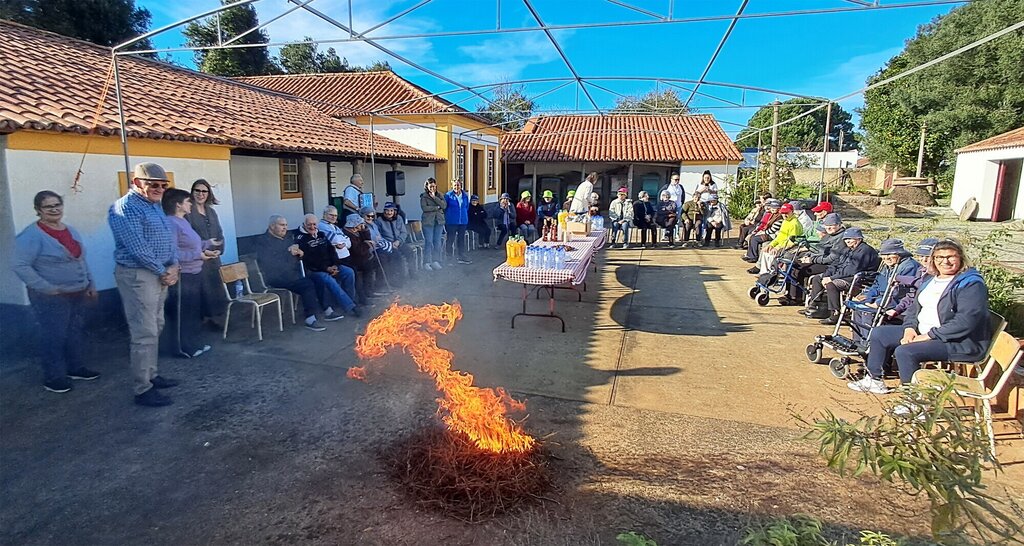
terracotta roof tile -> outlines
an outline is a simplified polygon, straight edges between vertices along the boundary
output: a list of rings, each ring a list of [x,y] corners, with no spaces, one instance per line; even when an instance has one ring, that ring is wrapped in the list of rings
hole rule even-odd
[[[263,91],[233,81],[145,59],[122,57],[118,62],[123,88],[128,135],[133,137],[197,142],[251,149],[362,157],[370,154],[370,132],[326,115],[308,102],[294,97]],[[90,131],[111,62],[111,49],[0,20],[0,128],[0,133],[22,129],[84,133]],[[374,151],[381,158],[434,161],[440,158],[378,135],[373,137]],[[112,81],[99,114],[97,133],[110,136],[120,134],[115,95]]]
[[[628,115],[566,115],[533,118],[527,122],[522,131],[503,135],[501,139],[504,160],[515,162],[534,161],[555,162],[610,161],[648,162],[743,161],[742,156],[714,118],[708,115],[672,116]]]
[[[241,82],[307,99],[321,104],[323,110],[332,115],[347,117],[372,113],[389,114],[420,114],[449,113],[470,114],[465,110],[442,99],[389,71],[320,74],[304,74],[235,78]]]
[[[967,146],[963,148],[956,150],[957,153],[981,151],[1014,147],[1024,146],[1024,126]]]

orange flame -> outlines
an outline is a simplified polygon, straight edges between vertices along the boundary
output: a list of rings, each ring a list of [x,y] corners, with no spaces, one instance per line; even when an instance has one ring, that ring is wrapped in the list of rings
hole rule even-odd
[[[523,432],[506,414],[510,410],[521,411],[526,408],[524,404],[511,398],[503,388],[481,388],[473,386],[473,375],[450,368],[454,354],[437,346],[437,334],[448,334],[462,316],[461,306],[456,303],[415,307],[395,303],[368,324],[365,334],[357,337],[356,353],[362,359],[383,357],[389,349],[396,346],[411,355],[419,370],[434,377],[437,388],[445,395],[438,402],[443,421],[450,430],[463,433],[480,448],[492,452],[525,452],[533,447],[536,440]],[[365,380],[366,368],[352,367],[346,374],[348,378]]]

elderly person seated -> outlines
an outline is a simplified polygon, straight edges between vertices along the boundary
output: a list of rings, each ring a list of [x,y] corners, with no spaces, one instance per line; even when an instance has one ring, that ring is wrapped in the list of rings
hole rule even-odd
[[[333,247],[339,260],[343,261],[350,255],[351,241],[344,231],[341,225],[338,225],[339,217],[339,211],[333,205],[329,205],[324,208],[323,217],[319,222],[318,227],[319,231],[323,232]],[[354,276],[351,284],[346,283],[341,286],[351,298],[359,305],[358,295],[355,290]]]
[[[622,248],[627,250],[630,246],[630,230],[634,216],[634,209],[632,201],[628,199],[628,191],[624,186],[618,189],[616,199],[611,202],[609,206],[609,220],[611,223],[611,238],[610,245],[614,247],[619,232],[623,232],[623,241]]]
[[[286,289],[300,296],[306,317],[304,323],[306,328],[318,332],[326,330],[317,320],[317,316],[321,311],[318,301],[316,285],[311,279],[303,276],[299,261],[304,253],[288,234],[288,222],[283,216],[275,215],[270,217],[267,232],[256,237],[252,242],[261,271],[267,284],[272,287]]]
[[[344,265],[338,256],[336,250],[325,233],[319,230],[319,221],[314,214],[306,214],[294,241],[299,245],[302,254],[301,259],[305,267],[307,277],[313,280],[322,296],[321,303],[327,301],[328,294],[338,308],[355,316],[361,316],[349,292],[355,293],[355,275],[354,270]],[[324,309],[326,322],[344,318],[341,313],[336,312],[333,305],[325,305]]]
[[[863,234],[859,228],[848,228],[843,234],[843,240],[848,250],[839,261],[829,266],[824,273],[811,278],[812,284],[811,301],[817,300],[822,293],[826,293],[827,301],[827,316],[822,318],[820,322],[827,325],[835,325],[839,319],[839,312],[841,308],[843,291],[853,289],[854,276],[859,273],[876,271],[880,263],[878,252],[872,247],[863,241]],[[813,313],[809,318],[816,318]]]
[[[633,223],[640,231],[640,242],[641,246],[654,246],[656,242],[656,225],[654,221],[656,212],[654,206],[650,201],[650,194],[646,191],[640,191],[638,194],[638,200],[633,203]],[[650,243],[648,243],[648,235],[650,235]]]
[[[690,200],[686,201],[681,208],[681,220],[682,224],[681,228],[683,245],[687,244],[690,240],[690,236],[692,232],[694,243],[699,242],[702,238],[702,231],[704,208],[707,200],[704,193],[699,192],[695,192]]]
[[[707,202],[703,204],[702,220],[703,224],[702,229],[704,237],[701,247],[708,247],[712,235],[714,235],[716,248],[721,246],[722,231],[731,231],[731,225],[727,207],[720,203],[717,192],[709,194],[705,194],[702,199],[706,198]]]
[[[848,383],[848,387],[856,391],[883,394],[889,391],[883,380],[887,364],[892,358],[896,363],[901,384],[907,384],[925,361],[957,361],[972,362],[981,359],[987,352],[991,336],[988,317],[988,289],[980,273],[970,266],[962,245],[950,239],[936,243],[926,264],[928,273],[902,325],[885,325],[877,327],[872,333],[866,366],[869,373],[859,381]]]
[[[780,201],[776,199],[768,199],[765,204],[765,211],[760,221],[748,238],[748,243],[746,255],[742,259],[750,263],[757,263],[759,258],[762,245],[774,239],[783,222],[783,216],[779,211],[782,205]]]
[[[341,262],[356,272],[356,291],[360,302],[367,305],[374,294],[374,275],[380,269],[374,254],[376,247],[369,232],[369,225],[356,213],[346,218],[343,230],[352,243],[350,255]]]
[[[832,264],[839,260],[848,250],[841,236],[846,228],[842,222],[841,217],[836,213],[832,213],[825,216],[821,223],[816,229],[819,234],[819,242],[817,246],[812,246],[810,252],[797,258],[791,266],[790,275],[794,281],[787,283],[788,291],[787,296],[779,299],[780,305],[803,305],[802,288],[810,276],[822,274]]]
[[[774,261],[778,255],[796,245],[796,238],[803,235],[803,229],[792,205],[788,203],[780,207],[779,212],[782,216],[782,222],[774,238],[770,241],[763,245],[759,257],[758,265],[748,269],[748,273],[762,275],[772,270]]]
[[[499,205],[493,212],[498,232],[498,236],[495,245],[496,248],[501,249],[510,236],[514,236],[517,232],[517,212],[516,207],[512,204],[508,193],[502,193],[499,199]]]
[[[389,262],[391,266],[388,272],[392,274],[392,279],[396,284],[401,285],[406,277],[410,279],[415,278],[415,266],[412,248],[406,244],[408,236],[404,221],[398,216],[396,206],[392,203],[386,203],[381,215],[376,218],[375,225],[384,240],[391,243]]]
[[[919,265],[912,275],[896,275],[893,280],[900,284],[901,296],[892,300],[894,304],[885,312],[888,322],[902,323],[904,314],[913,305],[917,293],[928,274],[927,264],[935,244],[940,241],[936,238],[926,238],[920,242],[914,252],[914,259]]]
[[[488,213],[485,207],[481,204],[479,196],[473,194],[470,199],[470,207],[468,213],[468,230],[476,234],[479,245],[484,249],[491,249],[490,242],[492,231],[487,221]]]
[[[669,247],[674,246],[674,233],[677,220],[677,208],[676,204],[672,199],[672,195],[666,190],[661,192],[659,201],[655,208],[655,216],[654,220],[657,225],[664,229],[664,236]]]
[[[766,191],[756,198],[754,203],[750,211],[745,217],[739,228],[738,241],[736,249],[747,249],[747,239],[757,227],[765,211],[765,204],[773,195]]]
[[[851,324],[855,340],[865,339],[872,326],[873,321],[880,307],[892,307],[907,293],[908,287],[898,284],[889,290],[890,284],[895,282],[895,277],[914,276],[920,267],[905,248],[902,239],[886,239],[880,244],[879,252],[882,262],[881,268],[870,286],[852,299]],[[889,298],[885,297],[888,290]]]

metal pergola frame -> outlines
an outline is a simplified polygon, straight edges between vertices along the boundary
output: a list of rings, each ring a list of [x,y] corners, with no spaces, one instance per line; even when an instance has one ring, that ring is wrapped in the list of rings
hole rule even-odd
[[[673,16],[674,0],[668,0],[668,14],[664,15],[637,7],[621,0],[603,1],[652,18],[645,20],[617,21],[552,25],[545,24],[541,15],[530,0],[520,0],[538,25],[529,27],[501,28],[501,0],[496,0],[498,9],[494,28],[376,36],[370,34],[435,1],[424,0],[360,32],[354,29],[352,0],[348,1],[348,25],[310,6],[316,0],[287,0],[292,6],[262,23],[214,46],[127,50],[133,44],[202,18],[213,16],[234,7],[254,4],[262,0],[242,0],[217,7],[169,24],[113,47],[112,62],[121,138],[127,172],[131,172],[123,94],[118,60],[120,56],[144,53],[166,53],[259,47],[272,47],[308,43],[304,40],[262,44],[239,44],[235,42],[244,36],[262,29],[300,9],[311,14],[348,34],[348,38],[315,40],[313,44],[363,43],[412,68],[451,85],[453,89],[430,94],[430,98],[440,98],[453,93],[468,93],[466,100],[478,98],[492,104],[485,94],[500,86],[552,83],[556,86],[533,98],[537,98],[575,84],[577,91],[576,108],[559,111],[565,113],[606,115],[590,92],[591,88],[622,97],[627,96],[594,82],[653,81],[656,86],[667,85],[690,93],[684,104],[686,108],[697,95],[708,98],[726,105],[705,107],[711,109],[742,108],[761,108],[764,104],[741,104],[701,91],[702,87],[733,89],[804,99],[810,108],[800,114],[756,131],[759,141],[762,133],[794,121],[833,104],[918,72],[1023,27],[1022,21],[928,62],[839,97],[829,99],[750,85],[706,80],[739,20],[928,7],[968,3],[972,0],[912,0],[892,1],[844,0],[849,6],[751,13],[746,11],[749,0],[741,0],[734,14],[678,18]],[[586,76],[579,73],[553,32],[566,30],[688,24],[728,20],[728,26],[698,79],[654,77]],[[571,75],[566,77],[524,79],[477,85],[466,85],[419,64],[379,44],[379,41],[521,33],[543,32]],[[373,151],[373,117],[403,121],[403,114],[391,115],[384,113],[407,102],[401,101],[364,113],[370,117],[371,174],[375,163]],[[581,109],[577,101],[581,90],[593,109]],[[343,108],[347,105],[310,101]],[[415,125],[453,134],[455,133],[413,123]],[[824,138],[827,144],[830,127],[826,127]],[[751,127],[736,123],[729,123],[745,129]],[[560,112],[540,110],[541,114]],[[492,128],[507,122],[489,124]]]

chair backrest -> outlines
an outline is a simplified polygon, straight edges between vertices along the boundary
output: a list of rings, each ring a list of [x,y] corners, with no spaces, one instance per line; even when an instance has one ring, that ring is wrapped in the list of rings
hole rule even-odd
[[[234,263],[222,265],[219,271],[221,280],[224,284],[230,284],[240,280],[245,280],[249,278],[248,270],[245,263],[241,262],[236,262]]]
[[[422,225],[421,221],[417,220],[408,220],[407,222],[409,238],[410,242],[419,242],[424,240]]]
[[[1010,334],[1003,331],[998,335],[989,352],[989,356],[990,360],[999,365],[1002,370],[1002,374],[997,382],[986,397],[991,397],[1001,392],[1004,387],[1020,363],[1024,348],[1022,348],[1020,342]]]
[[[264,293],[268,291],[269,287],[266,283],[258,264],[257,255],[254,254],[239,255],[239,261],[245,264],[249,275],[249,282],[254,293],[260,292]]]

